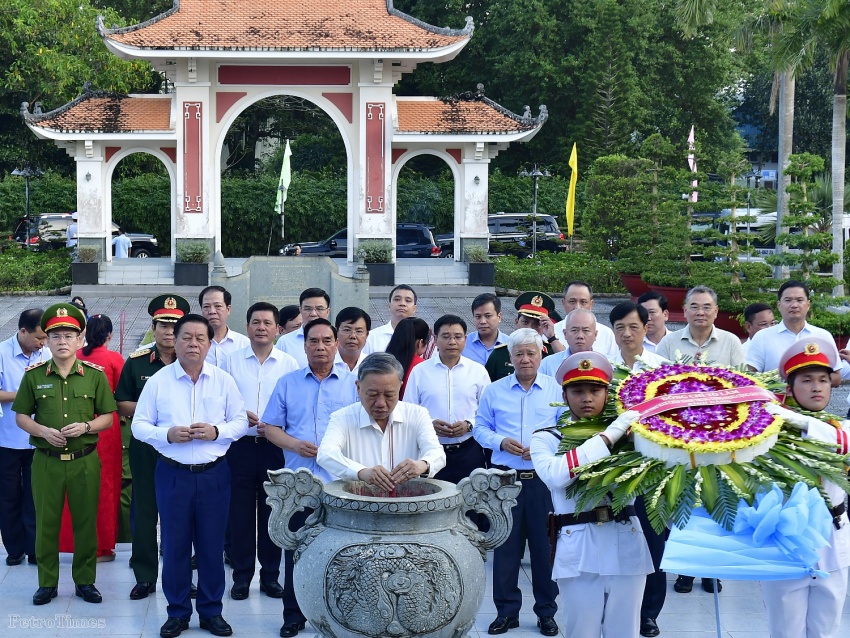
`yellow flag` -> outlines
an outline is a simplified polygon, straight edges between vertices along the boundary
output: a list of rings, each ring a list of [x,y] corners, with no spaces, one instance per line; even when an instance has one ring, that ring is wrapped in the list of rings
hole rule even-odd
[[[566,202],[566,216],[568,231],[568,236],[572,237],[574,230],[575,196],[576,185],[578,176],[577,151],[576,145],[574,142],[569,161],[569,165],[572,170],[571,174],[568,194]]]

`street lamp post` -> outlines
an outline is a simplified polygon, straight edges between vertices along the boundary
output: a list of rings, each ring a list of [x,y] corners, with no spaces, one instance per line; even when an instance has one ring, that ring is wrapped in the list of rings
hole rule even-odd
[[[40,169],[32,169],[28,164],[22,169],[14,169],[11,174],[15,176],[21,176],[25,178],[25,214],[26,236],[26,242],[25,246],[28,250],[30,247],[30,229],[31,225],[30,214],[30,195],[29,182],[31,177],[38,177],[44,174]]]
[[[550,177],[551,175],[549,171],[545,169],[542,172],[535,163],[531,173],[524,169],[519,174],[520,177],[530,177],[533,181],[533,189],[532,212],[533,224],[532,253],[532,257],[536,257],[537,249],[537,212],[538,190],[538,182],[541,177]]]

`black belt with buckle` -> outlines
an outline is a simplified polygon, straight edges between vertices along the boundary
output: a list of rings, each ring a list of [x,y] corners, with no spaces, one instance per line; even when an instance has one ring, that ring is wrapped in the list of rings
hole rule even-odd
[[[454,452],[459,450],[463,447],[469,444],[469,443],[475,439],[471,436],[460,443],[452,444],[443,444],[442,446],[445,452]]]
[[[53,458],[57,458],[61,461],[72,461],[86,456],[95,451],[97,444],[95,443],[74,452],[57,452],[53,450],[42,448],[36,448],[41,452]]]
[[[253,438],[255,444],[263,443],[267,443],[268,439],[264,437],[262,437],[258,435],[259,436],[252,436],[249,438]]]
[[[163,455],[160,455],[160,459],[167,464],[180,469],[185,469],[193,473],[201,473],[213,468],[225,460],[225,456],[222,455],[215,460],[204,464],[187,464],[181,463]]]
[[[514,470],[517,474],[517,480],[533,480],[537,475],[536,470],[530,469],[523,469],[511,468],[507,466],[495,465],[491,467],[504,471],[509,471]]]
[[[844,513],[846,511],[846,507],[844,503],[840,503],[840,504],[834,507],[829,510],[832,516],[833,524],[836,530],[840,530],[842,526],[841,517]]]
[[[547,528],[550,544],[550,563],[554,565],[558,533],[562,527],[581,524],[594,523],[600,525],[610,522],[625,522],[630,520],[631,516],[636,516],[636,511],[634,505],[628,505],[615,515],[609,505],[596,507],[592,511],[575,514],[559,514],[549,513]]]

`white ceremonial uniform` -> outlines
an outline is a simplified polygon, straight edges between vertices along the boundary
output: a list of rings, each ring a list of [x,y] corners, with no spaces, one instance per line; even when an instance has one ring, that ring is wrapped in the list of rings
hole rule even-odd
[[[389,418],[386,430],[382,432],[379,425],[369,415],[359,402],[333,413],[318,449],[317,462],[332,475],[345,480],[357,480],[357,475],[360,470],[380,465],[389,470],[405,459],[424,460],[430,465],[429,478],[433,476],[445,466],[446,456],[438,440],[429,413],[420,406],[399,401]]]
[[[637,516],[631,516],[628,522],[589,523],[565,526],[559,531],[552,577],[559,585],[561,605],[564,609],[563,634],[572,638],[598,638],[635,637],[639,635],[640,611],[646,575],[654,571],[648,547]],[[610,452],[602,439],[596,436],[562,456],[556,455],[561,436],[555,427],[534,432],[530,445],[531,457],[538,475],[550,489],[555,514],[575,514],[576,500],[566,498],[565,490],[575,479],[574,469],[580,465],[609,456]]]
[[[405,386],[405,401],[424,407],[432,418],[452,423],[465,420],[473,423],[482,393],[491,382],[488,374],[484,366],[462,356],[457,364],[451,369],[442,363],[438,355],[414,367]],[[471,430],[458,437],[439,437],[440,443],[445,445],[458,444],[472,437]]]
[[[229,328],[224,338],[219,342],[211,339],[211,346],[206,357],[206,362],[216,366],[221,367],[228,355],[251,345],[248,337]]]
[[[839,631],[847,591],[850,562],[850,524],[846,511],[840,518],[841,529],[836,530],[833,524],[829,545],[819,550],[820,558],[814,568],[829,573],[828,578],[806,576],[798,579],[760,582],[767,614],[768,626],[772,638],[837,638]],[[826,442],[836,442],[838,452],[846,455],[848,451],[848,435],[850,431],[850,421],[843,421],[840,429],[826,423],[818,422],[812,419],[804,437]],[[845,493],[831,481],[824,481],[823,487],[830,499],[828,506],[833,507],[844,503]]]
[[[363,351],[367,355],[376,352],[385,352],[394,332],[394,328],[390,322],[370,331],[365,345]]]
[[[614,334],[611,328],[598,322],[596,323],[597,335],[592,347],[593,350],[609,358],[615,354],[618,350]],[[566,345],[564,330],[566,326],[566,318],[554,325],[556,336]]]
[[[297,362],[289,355],[273,348],[265,361],[261,364],[250,345],[228,355],[220,367],[233,377],[244,401],[244,407],[261,418],[279,379],[286,374],[299,369]],[[247,436],[258,436],[257,426],[249,426]]]

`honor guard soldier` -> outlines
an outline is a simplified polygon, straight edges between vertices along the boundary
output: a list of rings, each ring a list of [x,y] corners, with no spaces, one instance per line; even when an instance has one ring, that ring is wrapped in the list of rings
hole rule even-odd
[[[56,596],[59,577],[59,536],[62,512],[66,497],[73,520],[74,544],[72,571],[76,595],[91,603],[100,603],[102,598],[95,586],[97,541],[96,523],[100,482],[100,461],[95,451],[99,432],[112,425],[116,405],[106,376],[97,365],[76,359],[76,354],[86,322],[85,315],[72,304],[60,303],[49,307],[42,316],[41,327],[47,335],[52,358],[26,370],[12,407],[19,427],[30,434],[30,442],[37,449],[32,466],[32,482],[36,519],[35,549],[38,566],[39,587],[33,597],[34,605],[47,604]]]
[[[633,505],[629,505],[615,516],[608,502],[590,511],[576,511],[576,498],[567,498],[565,488],[575,481],[577,467],[610,455],[610,448],[621,439],[637,416],[637,412],[624,412],[600,434],[562,455],[557,454],[561,436],[557,426],[536,431],[531,439],[531,457],[538,475],[550,489],[555,513],[549,517],[550,542],[555,543],[552,577],[558,583],[564,615],[564,634],[572,638],[597,638],[601,636],[637,636],[640,628],[640,610],[646,575],[654,571],[650,554]],[[571,419],[590,418],[600,415],[604,409],[614,372],[611,363],[600,353],[591,351],[573,354],[563,362],[556,373],[556,379],[563,387],[563,398],[569,407]]]
[[[554,299],[542,292],[531,291],[521,294],[514,303],[518,313],[515,323],[516,328],[530,328],[538,332],[543,340],[543,358],[553,353],[562,351],[566,348],[559,340],[555,330],[553,321],[557,321],[560,317],[556,313]],[[506,343],[495,347],[487,360],[485,367],[492,381],[494,382],[509,375],[514,372],[508,347]]]
[[[133,520],[131,565],[137,582],[130,592],[130,599],[142,600],[155,591],[159,561],[157,542],[157,527],[158,513],[155,495],[154,474],[159,453],[150,445],[133,436],[130,441],[130,466],[133,479]],[[132,419],[135,413],[136,404],[148,379],[176,359],[173,330],[175,322],[190,311],[190,303],[181,296],[164,294],[155,298],[149,303],[148,312],[152,319],[153,345],[133,352],[126,362],[115,391],[119,414]]]

